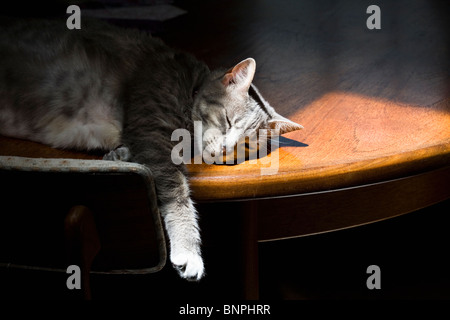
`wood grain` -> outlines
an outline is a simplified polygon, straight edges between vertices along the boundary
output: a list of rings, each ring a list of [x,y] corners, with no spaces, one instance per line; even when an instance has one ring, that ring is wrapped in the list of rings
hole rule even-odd
[[[278,173],[270,176],[261,176],[261,161],[256,166],[246,163],[236,166],[189,165],[195,198],[202,201],[270,197],[333,189],[398,178],[438,168],[450,163],[450,67],[448,38],[445,30],[448,23],[445,4],[438,1],[416,1],[412,4],[406,1],[379,1],[383,20],[381,30],[371,31],[366,28],[366,4],[358,1],[317,2],[303,2],[283,0],[219,4],[205,4],[201,7],[185,7],[191,13],[179,23],[191,26],[178,33],[176,23],[161,36],[170,44],[192,52],[213,66],[230,66],[249,55],[257,61],[257,72],[254,81],[262,93],[279,113],[303,125],[306,129],[288,134],[280,141]],[[188,23],[202,18],[203,24]],[[207,13],[220,11],[220,16]]]
[[[306,126],[303,131],[290,133],[285,136],[294,141],[299,141],[307,145],[299,147],[281,146],[278,151],[279,165],[277,175],[261,175],[261,167],[269,167],[261,164],[262,158],[257,165],[246,163],[235,166],[190,165],[189,169],[192,175],[191,182],[196,198],[203,200],[269,197],[339,188],[395,178],[436,168],[450,163],[450,99],[431,107],[425,108],[401,105],[384,101],[380,102],[347,94],[334,93],[327,95],[314,104],[290,117],[295,121],[302,119]],[[270,157],[278,155],[274,152]],[[206,193],[209,188],[212,193]]]
[[[339,230],[371,223],[415,211],[445,200],[450,197],[450,166],[439,170],[419,174],[414,176],[355,187],[274,199],[270,199],[255,201],[258,213],[258,241],[276,240]]]

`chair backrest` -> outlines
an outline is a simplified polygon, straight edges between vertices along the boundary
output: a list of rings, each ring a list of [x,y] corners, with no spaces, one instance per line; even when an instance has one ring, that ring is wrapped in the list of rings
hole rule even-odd
[[[14,267],[66,272],[67,264],[65,253],[64,220],[69,210],[74,206],[81,205],[88,207],[94,214],[94,218],[101,245],[100,251],[93,263],[91,272],[102,273],[152,273],[162,269],[166,260],[166,248],[164,235],[157,203],[154,184],[151,172],[147,167],[133,163],[96,160],[53,159],[0,156],[0,265]]]

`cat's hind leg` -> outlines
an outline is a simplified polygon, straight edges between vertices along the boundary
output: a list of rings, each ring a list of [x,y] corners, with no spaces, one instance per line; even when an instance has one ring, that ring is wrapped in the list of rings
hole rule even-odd
[[[103,156],[103,160],[120,161],[128,161],[131,159],[131,155],[130,151],[127,146],[121,145],[120,145]]]

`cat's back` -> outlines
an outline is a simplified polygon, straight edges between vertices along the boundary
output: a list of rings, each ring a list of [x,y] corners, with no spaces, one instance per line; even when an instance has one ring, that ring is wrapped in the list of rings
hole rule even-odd
[[[121,139],[125,111],[129,122],[142,117],[142,108],[149,108],[152,120],[166,119],[168,114],[179,121],[171,125],[178,128],[184,124],[195,88],[199,86],[208,72],[207,66],[190,55],[179,53],[166,46],[162,41],[140,31],[115,27],[103,22],[83,19],[81,29],[68,30],[65,20],[14,22],[0,25],[0,134],[42,142],[57,147],[89,149],[97,148],[108,149],[115,148]]]
[[[137,31],[115,27],[107,23],[95,20],[84,19],[82,29],[67,29],[65,20],[58,19],[54,20],[30,20],[14,21],[4,24],[0,27],[0,54],[2,58],[1,66],[25,64],[30,69],[35,64],[39,63],[41,67],[46,67],[45,63],[64,58],[71,59],[78,58],[78,63],[86,63],[90,61],[112,63],[122,60],[123,64],[127,65],[126,61],[135,61],[141,52],[153,46],[159,46],[159,41],[147,35]]]
[[[3,23],[0,27],[0,134],[39,141],[58,147],[95,148],[109,148],[119,141],[123,114],[120,103],[123,85],[132,74],[136,63],[144,52],[159,44],[148,36],[136,31],[122,29],[100,22],[85,19],[81,30],[68,30],[64,20],[15,21],[11,23]]]

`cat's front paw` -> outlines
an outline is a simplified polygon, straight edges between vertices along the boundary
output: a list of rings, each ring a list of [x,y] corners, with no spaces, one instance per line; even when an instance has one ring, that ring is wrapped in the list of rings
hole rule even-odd
[[[122,145],[116,148],[103,156],[103,160],[120,161],[127,161],[131,159],[131,155],[130,151],[127,147]]]
[[[202,258],[199,254],[187,251],[185,251],[175,255],[171,255],[171,261],[174,267],[182,278],[186,279],[190,281],[199,281],[203,277],[204,273],[204,266]]]

